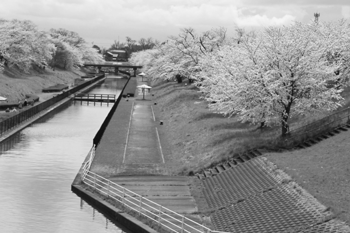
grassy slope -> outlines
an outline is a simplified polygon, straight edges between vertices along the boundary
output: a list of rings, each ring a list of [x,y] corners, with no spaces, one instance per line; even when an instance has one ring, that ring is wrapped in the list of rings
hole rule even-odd
[[[53,71],[49,69],[44,70],[46,71],[33,71],[29,74],[24,74],[19,72],[15,70],[6,70],[0,74],[0,96],[7,97],[9,101],[15,101],[23,98],[27,94],[40,93],[43,88],[51,85],[60,83],[65,84],[69,84],[74,82],[74,79],[80,77],[81,72],[77,71],[73,72],[69,71],[57,70]]]
[[[293,177],[297,182],[314,196],[322,203],[330,208],[335,214],[339,214],[340,218],[350,224],[350,142],[349,140],[350,134],[349,130],[322,141],[311,147],[304,149],[280,153],[272,153],[264,154],[267,158]]]
[[[172,149],[175,160],[181,161],[184,166],[179,168],[179,172],[187,173],[191,171],[196,172],[202,168],[219,162],[233,156],[231,154],[242,152],[257,146],[262,147],[266,147],[271,139],[279,135],[279,129],[268,129],[263,131],[257,130],[257,126],[252,126],[246,123],[241,123],[237,117],[228,118],[209,110],[206,101],[200,99],[200,94],[197,89],[193,86],[186,85],[173,82],[167,82],[153,87],[152,91],[155,95],[156,101],[161,105],[160,118],[164,119],[166,131],[171,132],[167,136],[172,145]]]
[[[84,73],[80,71],[72,71],[56,70],[54,71],[49,69],[43,70],[33,71],[29,74],[24,74],[12,69],[10,70],[7,69],[0,74],[0,96],[6,97],[8,100],[8,102],[18,102],[18,100],[24,99],[26,94],[35,94],[39,96],[41,101],[42,101],[52,96],[52,93],[48,94],[42,93],[42,89],[49,86],[56,84],[73,84],[75,79],[80,77]],[[5,113],[4,111],[0,111],[0,120],[5,119],[13,113]]]
[[[160,117],[164,122],[167,140],[171,143],[171,149],[174,159],[181,162],[183,166],[178,168],[177,172],[186,174],[190,171],[196,171],[208,165],[232,156],[232,154],[251,147],[258,146],[264,147],[276,134],[268,131],[261,131],[247,124],[240,123],[236,117],[226,118],[209,110],[206,103],[199,98],[199,93],[194,87],[172,82],[166,82],[155,86],[152,90],[160,108]],[[287,172],[294,176],[296,181],[317,197],[324,204],[331,207],[336,213],[340,213],[342,219],[349,222],[350,184],[349,186],[350,176],[349,168],[350,163],[349,153],[350,145],[347,139],[350,134],[343,134],[324,141],[317,145],[308,149],[282,153],[269,153],[269,158]]]

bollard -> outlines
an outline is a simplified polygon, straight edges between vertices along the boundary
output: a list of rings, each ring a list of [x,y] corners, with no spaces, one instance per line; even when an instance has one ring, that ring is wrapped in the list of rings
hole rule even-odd
[[[160,121],[160,125],[163,125],[163,121]]]
[[[157,103],[154,103],[154,105],[157,105]]]

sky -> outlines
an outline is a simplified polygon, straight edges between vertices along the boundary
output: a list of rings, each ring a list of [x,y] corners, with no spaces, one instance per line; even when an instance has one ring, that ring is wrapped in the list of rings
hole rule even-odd
[[[40,30],[48,30],[52,28],[64,28],[76,32],[89,43],[108,49],[114,41],[124,42],[127,36],[135,40],[151,37],[161,42],[166,40],[170,36],[177,36],[182,28],[191,27],[200,32],[220,27],[226,28],[229,35],[233,35],[235,28],[240,27],[249,30],[269,26],[277,26],[289,24],[295,21],[308,22],[313,19],[314,12],[321,13],[320,20],[326,21],[337,20],[350,17],[350,0],[0,0],[0,18],[8,20],[16,19],[23,20],[30,20],[36,24]]]

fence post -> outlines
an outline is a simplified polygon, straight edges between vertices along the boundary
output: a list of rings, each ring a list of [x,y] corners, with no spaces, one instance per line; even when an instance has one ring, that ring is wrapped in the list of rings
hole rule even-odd
[[[96,191],[96,174],[94,172],[94,188]]]
[[[159,208],[158,221],[159,227],[162,225],[161,222],[162,206],[160,205],[159,204]]]
[[[108,180],[107,187],[107,196],[109,199],[110,195],[110,180]]]
[[[183,233],[184,231],[184,216],[182,216],[182,225],[181,232]]]
[[[123,195],[122,202],[125,208],[125,189],[123,186]]]
[[[139,199],[139,203],[140,201],[139,208],[139,216],[141,216],[142,206],[142,197],[140,194]]]

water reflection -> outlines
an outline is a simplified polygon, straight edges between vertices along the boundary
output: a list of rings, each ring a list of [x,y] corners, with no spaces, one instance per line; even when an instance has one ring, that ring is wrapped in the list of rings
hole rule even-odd
[[[101,105],[75,105],[69,103],[58,110],[53,112],[6,140],[0,143],[0,232],[23,232],[27,233],[48,232],[60,233],[73,232],[81,233],[90,232],[115,232],[119,233],[124,232],[108,221],[103,215],[97,212],[89,205],[84,205],[80,209],[80,199],[70,191],[70,186],[92,144],[93,138],[109,111],[111,106]],[[112,90],[105,90],[120,94],[114,87]]]
[[[80,208],[82,211],[86,211],[90,213],[92,221],[94,221],[97,219],[102,219],[102,215],[105,219],[105,229],[109,229],[110,228],[114,229],[116,226],[118,227],[120,231],[118,232],[123,233],[131,233],[131,232],[121,225],[114,221],[112,221],[106,216],[97,210],[99,209],[97,207],[96,209],[91,206],[94,204],[84,201],[81,197],[80,202]]]
[[[10,139],[8,139],[4,141],[1,143],[0,144],[0,156],[5,152],[12,149],[13,148],[14,148],[17,143],[21,141],[21,134],[16,134]]]

